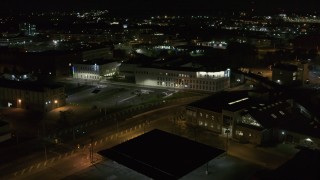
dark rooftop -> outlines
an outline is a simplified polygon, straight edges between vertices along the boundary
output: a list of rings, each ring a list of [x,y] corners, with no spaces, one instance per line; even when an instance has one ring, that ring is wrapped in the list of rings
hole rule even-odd
[[[301,114],[296,113],[295,112],[294,117],[290,118],[290,122],[289,120],[288,123],[282,125],[282,129],[297,133],[306,135],[307,136],[318,138],[320,138],[320,123],[317,121],[310,119],[306,117]]]
[[[256,175],[257,179],[266,180],[272,180],[293,179],[301,179],[316,180],[320,179],[320,174],[318,168],[318,164],[320,160],[320,152],[317,150],[313,150],[303,149],[294,156],[294,157],[278,168],[272,171],[267,171]]]
[[[172,134],[156,129],[155,129],[138,137],[108,149],[98,152],[103,156],[111,159],[153,179],[177,179],[182,177],[216,157],[224,153],[224,150],[218,149]]]
[[[272,68],[278,69],[290,71],[297,71],[297,69],[298,69],[296,65],[288,64],[278,63]]]
[[[0,127],[3,126],[10,124],[9,123],[4,121],[0,119]]]
[[[102,59],[93,59],[95,60],[90,60],[78,63],[75,64],[81,64],[92,65],[96,64],[98,65],[102,65],[114,62],[118,62],[114,60]]]
[[[38,82],[31,81],[33,82],[25,81],[17,81],[2,79],[0,79],[0,87],[3,87],[17,89],[21,89],[33,91],[44,92],[46,88],[47,89],[54,89],[62,87],[61,85],[55,84],[46,84]]]
[[[248,91],[233,91],[231,92],[222,92],[214,94],[214,95],[204,99],[202,99],[193,103],[189,104],[188,106],[200,108],[205,109],[216,112],[222,112],[222,110],[236,111],[245,108],[249,106],[253,103],[250,99],[248,93]]]
[[[253,118],[259,122],[264,128],[269,128],[278,127],[281,125],[286,123],[287,121],[292,119],[292,113],[289,112],[290,105],[287,101],[281,100],[278,101],[270,102],[266,104],[256,104],[255,106],[251,106],[250,109],[248,108],[246,113],[250,114]]]

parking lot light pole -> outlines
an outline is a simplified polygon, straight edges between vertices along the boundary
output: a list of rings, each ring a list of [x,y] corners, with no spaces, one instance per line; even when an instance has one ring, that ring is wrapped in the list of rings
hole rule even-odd
[[[225,131],[226,135],[227,133],[226,144],[226,152],[228,155],[228,145],[229,141],[228,143],[229,136],[228,136],[230,132],[229,128],[228,127]]]

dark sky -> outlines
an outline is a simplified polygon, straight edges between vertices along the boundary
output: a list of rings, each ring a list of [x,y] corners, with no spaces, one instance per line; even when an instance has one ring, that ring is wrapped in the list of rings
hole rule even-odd
[[[259,11],[273,12],[282,9],[297,11],[310,11],[308,12],[320,11],[319,0],[160,0],[88,0],[0,0],[0,10],[3,11],[35,11],[39,10],[43,11],[50,10],[75,10],[96,8],[101,9],[106,9],[112,12],[125,13],[129,12],[133,13],[154,12],[174,13],[175,12],[179,13],[188,12],[203,12],[205,13],[215,11],[228,11],[248,9],[254,8]]]

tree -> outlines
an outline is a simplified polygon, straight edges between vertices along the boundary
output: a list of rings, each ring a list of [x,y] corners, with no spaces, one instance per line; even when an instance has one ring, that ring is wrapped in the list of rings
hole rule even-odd
[[[60,119],[59,117],[58,122],[59,126],[64,127],[70,127],[72,124],[72,117],[74,114],[73,110],[68,110],[64,111],[60,111]]]

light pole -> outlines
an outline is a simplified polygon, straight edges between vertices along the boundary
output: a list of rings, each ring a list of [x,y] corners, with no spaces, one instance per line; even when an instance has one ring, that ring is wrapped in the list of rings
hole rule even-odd
[[[93,137],[90,137],[90,141],[89,154],[90,162],[93,163]]]
[[[118,138],[118,134],[119,130],[117,129],[119,129],[118,125],[118,121],[117,118],[114,118],[114,120],[116,123],[116,134]]]
[[[229,128],[228,127],[225,131],[226,135],[227,133],[226,144],[226,153],[228,153],[228,141],[229,137],[228,136],[230,132]]]
[[[104,112],[105,118],[106,120],[106,111],[107,107],[106,106],[108,105],[105,104]]]
[[[208,163],[208,161],[206,164],[206,175],[210,174],[209,173]]]
[[[20,99],[18,99],[18,107],[21,108],[22,107],[21,104],[22,100]]]
[[[47,160],[47,149],[45,143],[44,145],[45,157],[46,162]]]

